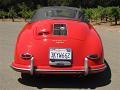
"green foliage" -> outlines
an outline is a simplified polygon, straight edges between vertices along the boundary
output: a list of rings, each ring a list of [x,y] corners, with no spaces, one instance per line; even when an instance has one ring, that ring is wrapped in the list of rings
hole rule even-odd
[[[111,13],[110,14],[113,19],[114,17],[115,23],[116,25],[117,23],[117,22],[120,16],[119,13],[120,12],[119,9],[120,11],[119,7],[115,7],[111,8]]]
[[[7,18],[11,18],[14,22],[14,18],[19,17],[26,19],[24,20],[31,18],[33,14],[34,10],[38,9],[44,6],[67,6],[80,7],[84,8],[84,10],[87,16],[90,20],[90,21],[94,21],[98,22],[99,21],[104,22],[104,21],[108,22],[108,21],[112,22],[114,21],[116,25],[120,19],[120,5],[119,7],[120,3],[119,0],[111,0],[107,1],[101,0],[29,0],[31,1],[25,0],[0,0],[0,18],[2,19]]]
[[[118,7],[107,7],[106,9],[107,15],[109,19],[111,22],[114,21],[116,25],[117,23],[120,18],[120,8]]]
[[[17,17],[17,14],[13,7],[12,6],[9,10],[8,15],[8,17],[12,19],[13,23],[14,22],[14,18]]]
[[[91,9],[85,9],[85,12],[87,16],[90,20],[92,19],[93,11],[93,9],[89,8]]]
[[[0,18],[3,19],[6,17],[7,17],[7,12],[6,12],[2,10],[0,10]]]
[[[97,21],[101,16],[101,10],[98,8],[89,8],[91,9],[87,9],[85,10],[86,14],[90,20],[95,20],[97,23]]]
[[[94,8],[92,11],[93,15],[92,14],[92,19],[97,21],[100,17],[100,12],[98,8]]]
[[[37,6],[37,9],[40,9],[42,7],[39,3]]]
[[[18,6],[20,10],[19,15],[23,18],[25,19],[26,22],[26,19],[31,18],[33,14],[32,10],[28,7],[27,7],[25,3],[23,1],[22,5],[18,5]]]
[[[86,13],[90,20],[95,20],[97,23],[97,20],[101,19],[101,21],[105,19],[107,23],[108,19],[110,21],[114,21],[116,25],[117,23],[120,18],[120,8],[118,7],[108,7],[104,8],[104,7],[99,6],[96,8],[90,8],[85,10]]]
[[[99,12],[101,20],[102,19],[106,16],[106,9],[100,6],[97,7],[99,8],[97,8]]]

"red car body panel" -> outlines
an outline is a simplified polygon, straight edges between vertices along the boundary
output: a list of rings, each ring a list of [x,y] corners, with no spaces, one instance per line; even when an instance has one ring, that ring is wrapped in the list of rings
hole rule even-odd
[[[84,59],[87,55],[92,54],[98,54],[99,57],[101,57],[100,60],[97,61],[89,60],[89,67],[94,69],[99,68],[104,66],[103,61],[103,50],[101,41],[98,35],[92,26],[83,22],[70,20],[42,20],[44,21],[40,21],[33,23],[28,23],[24,28],[20,34],[18,39],[15,54],[15,60],[13,64],[16,67],[29,69],[30,61],[28,60],[22,60],[24,59],[20,58],[20,54],[27,52],[32,53],[30,54],[34,55],[35,59],[34,65],[39,69],[44,69],[57,70],[61,70],[59,67],[53,67],[49,65],[49,48],[71,48],[73,52],[72,59],[72,66],[70,67],[64,67],[62,70],[82,70],[84,69]],[[63,23],[67,24],[69,36],[58,36],[52,35],[52,24],[54,24],[55,23]],[[45,35],[39,35],[39,32],[42,32],[40,31],[44,29],[50,34],[43,36]]]
[[[89,70],[92,74],[92,70],[98,70],[98,72],[102,71],[104,70],[106,66],[104,63],[104,59],[103,48],[100,37],[99,36],[94,28],[90,24],[80,21],[76,20],[72,20],[58,19],[60,20],[52,19],[45,19],[47,20],[42,20],[30,23],[27,24],[23,29],[19,35],[16,46],[15,52],[15,56],[12,66],[15,69],[20,69],[20,72],[24,72],[21,70],[29,70],[31,61],[29,60],[25,60],[20,57],[21,54],[25,53],[29,53],[33,55],[34,57],[34,66],[36,70],[35,72],[46,71],[57,71],[60,73],[58,74],[63,74],[59,71],[65,71],[69,73],[69,71],[79,71],[79,70],[84,72],[85,66],[84,67],[86,57],[91,54],[96,54],[99,56],[99,60],[93,60],[89,59],[88,62]],[[72,52],[72,65],[68,67],[58,67],[49,65],[49,49],[51,48],[71,48]],[[55,35],[53,35],[53,24],[66,24],[68,31],[66,36],[62,35],[61,36]],[[49,74],[50,74],[50,72],[46,72]],[[44,72],[41,73],[45,74]]]

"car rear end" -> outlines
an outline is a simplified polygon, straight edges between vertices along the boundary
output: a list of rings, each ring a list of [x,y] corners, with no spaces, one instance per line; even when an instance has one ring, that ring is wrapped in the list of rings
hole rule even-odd
[[[12,64],[12,68],[23,73],[38,74],[82,74],[87,75],[90,73],[97,73],[105,70],[106,66],[104,63],[103,49],[102,44],[100,38],[92,26],[86,23],[80,21],[74,20],[57,19],[52,19],[50,20],[44,20],[27,24],[20,34],[17,43],[15,53],[15,59],[13,63]]]

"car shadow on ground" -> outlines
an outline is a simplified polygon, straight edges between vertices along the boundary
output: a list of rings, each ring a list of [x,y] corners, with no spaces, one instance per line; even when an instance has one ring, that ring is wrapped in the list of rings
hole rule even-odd
[[[106,61],[107,66],[106,70],[102,73],[93,75],[84,76],[77,78],[79,77],[67,76],[57,76],[59,75],[54,76],[56,75],[52,76],[54,75],[40,76],[42,77],[38,76],[37,76],[33,78],[28,80],[20,78],[18,80],[20,83],[28,86],[36,87],[40,89],[45,88],[81,88],[79,89],[83,88],[86,89],[90,88],[91,89],[96,89],[94,88],[105,86],[111,83],[111,70],[108,64],[107,63]]]

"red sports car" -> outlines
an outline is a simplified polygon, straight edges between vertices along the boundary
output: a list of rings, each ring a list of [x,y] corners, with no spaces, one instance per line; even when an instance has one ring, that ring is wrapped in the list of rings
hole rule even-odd
[[[21,72],[22,77],[24,77],[28,75],[43,74],[65,74],[82,75],[82,74],[86,75],[90,74],[97,73],[104,71],[106,67],[106,65],[104,62],[104,56],[102,43],[100,38],[97,32],[96,31],[89,22],[84,14],[79,8],[57,6],[55,7],[45,7],[38,10],[36,12],[31,21],[26,25],[25,26],[19,35],[16,46],[14,60],[11,66],[14,70]]]

